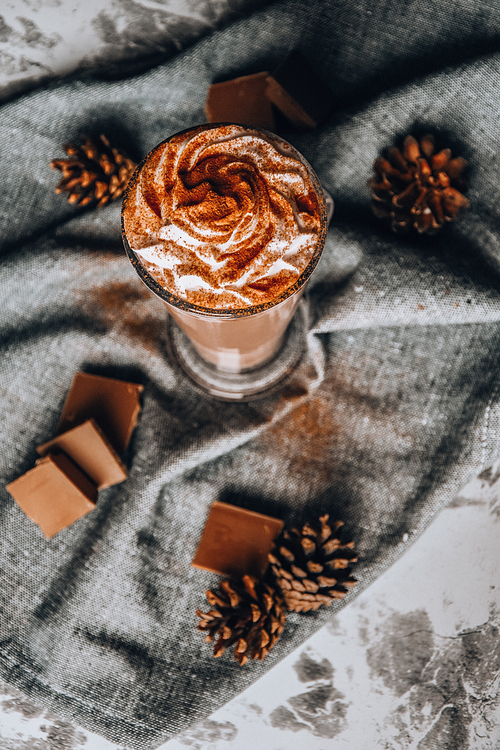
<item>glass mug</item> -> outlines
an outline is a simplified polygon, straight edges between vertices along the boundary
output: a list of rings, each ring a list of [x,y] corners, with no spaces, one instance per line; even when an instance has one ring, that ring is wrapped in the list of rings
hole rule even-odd
[[[235,126],[245,134],[260,136],[282,153],[300,162],[306,171],[309,182],[317,198],[319,213],[319,230],[311,257],[293,284],[264,302],[239,308],[227,307],[215,308],[194,304],[171,292],[141,259],[140,253],[132,248],[127,233],[127,213],[130,196],[136,190],[138,179],[158,153],[163,152],[172,139],[215,129],[230,127],[225,124],[211,124],[185,130],[171,136],[154,148],[140,163],[129,181],[123,200],[122,215],[122,235],[126,252],[140,278],[154,294],[162,300],[177,326],[170,326],[170,344],[173,352],[183,369],[197,385],[217,398],[233,401],[252,399],[273,389],[296,365],[303,352],[306,323],[304,310],[294,318],[306,285],[322,254],[329,222],[333,211],[333,200],[322,188],[317,177],[308,163],[291,145],[277,136],[266,131],[239,125]]]

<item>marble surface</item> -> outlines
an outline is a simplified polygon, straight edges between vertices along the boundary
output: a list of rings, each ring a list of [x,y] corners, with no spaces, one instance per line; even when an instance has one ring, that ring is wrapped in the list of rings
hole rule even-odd
[[[393,750],[494,750],[500,747],[500,557],[498,553],[500,525],[500,462],[470,482],[397,563],[298,649],[239,696],[205,720],[161,746],[161,750],[246,750],[257,745],[262,750],[358,750],[375,747]],[[5,683],[0,683],[0,745],[3,750],[125,750],[121,747],[51,714]]]
[[[77,71],[122,72],[146,59],[156,58],[159,63],[224,23],[261,4],[261,0],[105,0],[3,0],[0,4],[0,100],[19,93],[42,83]]]

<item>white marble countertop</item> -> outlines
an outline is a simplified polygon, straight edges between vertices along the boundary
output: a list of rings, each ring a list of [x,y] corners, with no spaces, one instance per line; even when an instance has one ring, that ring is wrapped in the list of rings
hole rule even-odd
[[[230,19],[259,4],[259,0],[126,0],[14,0],[3,0],[0,4],[0,100],[46,81],[78,71],[108,69],[157,55],[159,59],[164,59]]]

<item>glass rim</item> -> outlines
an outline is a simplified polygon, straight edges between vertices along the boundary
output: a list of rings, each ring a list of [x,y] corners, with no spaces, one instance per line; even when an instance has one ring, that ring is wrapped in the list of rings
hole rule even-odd
[[[124,247],[128,257],[142,281],[153,293],[165,302],[184,312],[215,318],[240,318],[258,314],[275,307],[302,289],[315,269],[324,249],[328,227],[326,199],[320,182],[312,167],[298,150],[283,138],[263,128],[258,128],[238,123],[224,122],[220,123],[207,123],[186,128],[170,135],[147,153],[137,166],[129,180],[123,195],[121,214],[121,230]],[[293,284],[288,287],[278,296],[267,302],[247,306],[243,308],[216,308],[197,305],[173,294],[163,287],[146,268],[138,255],[130,246],[126,235],[124,223],[124,214],[128,197],[135,187],[141,171],[150,157],[173,138],[187,133],[212,129],[233,124],[249,132],[264,134],[272,144],[273,140],[284,145],[305,167],[319,203],[321,225],[313,255],[306,267]]]

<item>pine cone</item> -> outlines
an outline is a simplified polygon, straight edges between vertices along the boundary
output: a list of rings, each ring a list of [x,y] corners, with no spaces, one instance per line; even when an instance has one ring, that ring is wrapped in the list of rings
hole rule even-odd
[[[333,601],[344,597],[348,589],[353,587],[357,581],[351,575],[350,563],[356,562],[357,558],[353,552],[354,542],[342,544],[335,534],[344,523],[339,521],[333,525],[333,529],[328,525],[329,515],[323,515],[319,520],[321,525],[317,529],[307,523],[299,530],[284,531],[277,541],[273,550],[269,555],[272,570],[283,593],[288,609],[298,612],[316,610],[324,603],[327,607]]]
[[[69,158],[52,160],[51,167],[62,171],[63,176],[56,189],[55,193],[70,192],[68,203],[78,203],[83,206],[88,204],[92,201],[98,201],[97,207],[105,205],[108,201],[117,199],[122,195],[131,175],[137,165],[116,148],[112,148],[107,138],[102,134],[97,146],[87,137],[83,139],[81,146],[67,144],[63,147]]]
[[[214,645],[214,656],[218,657],[229,647],[236,643],[234,654],[237,661],[242,665],[246,663],[249,657],[262,660],[278,640],[284,628],[286,617],[283,598],[279,589],[266,580],[260,581],[246,574],[241,580],[225,580],[220,583],[220,589],[216,591],[208,590],[206,594],[209,604],[214,608],[206,614],[198,610],[196,614],[201,618],[198,629],[207,632],[206,641],[211,642],[215,636],[219,636]]]
[[[380,218],[389,219],[392,229],[397,233],[409,231],[413,227],[420,233],[432,234],[439,230],[444,224],[456,218],[460,210],[469,207],[469,202],[461,192],[467,188],[461,174],[468,163],[461,157],[451,158],[451,149],[444,149],[435,154],[434,138],[430,135],[422,137],[419,143],[413,136],[409,135],[405,138],[403,150],[393,147],[388,150],[387,159],[379,156],[374,163],[375,176],[367,182],[373,193],[372,208],[376,216]]]

